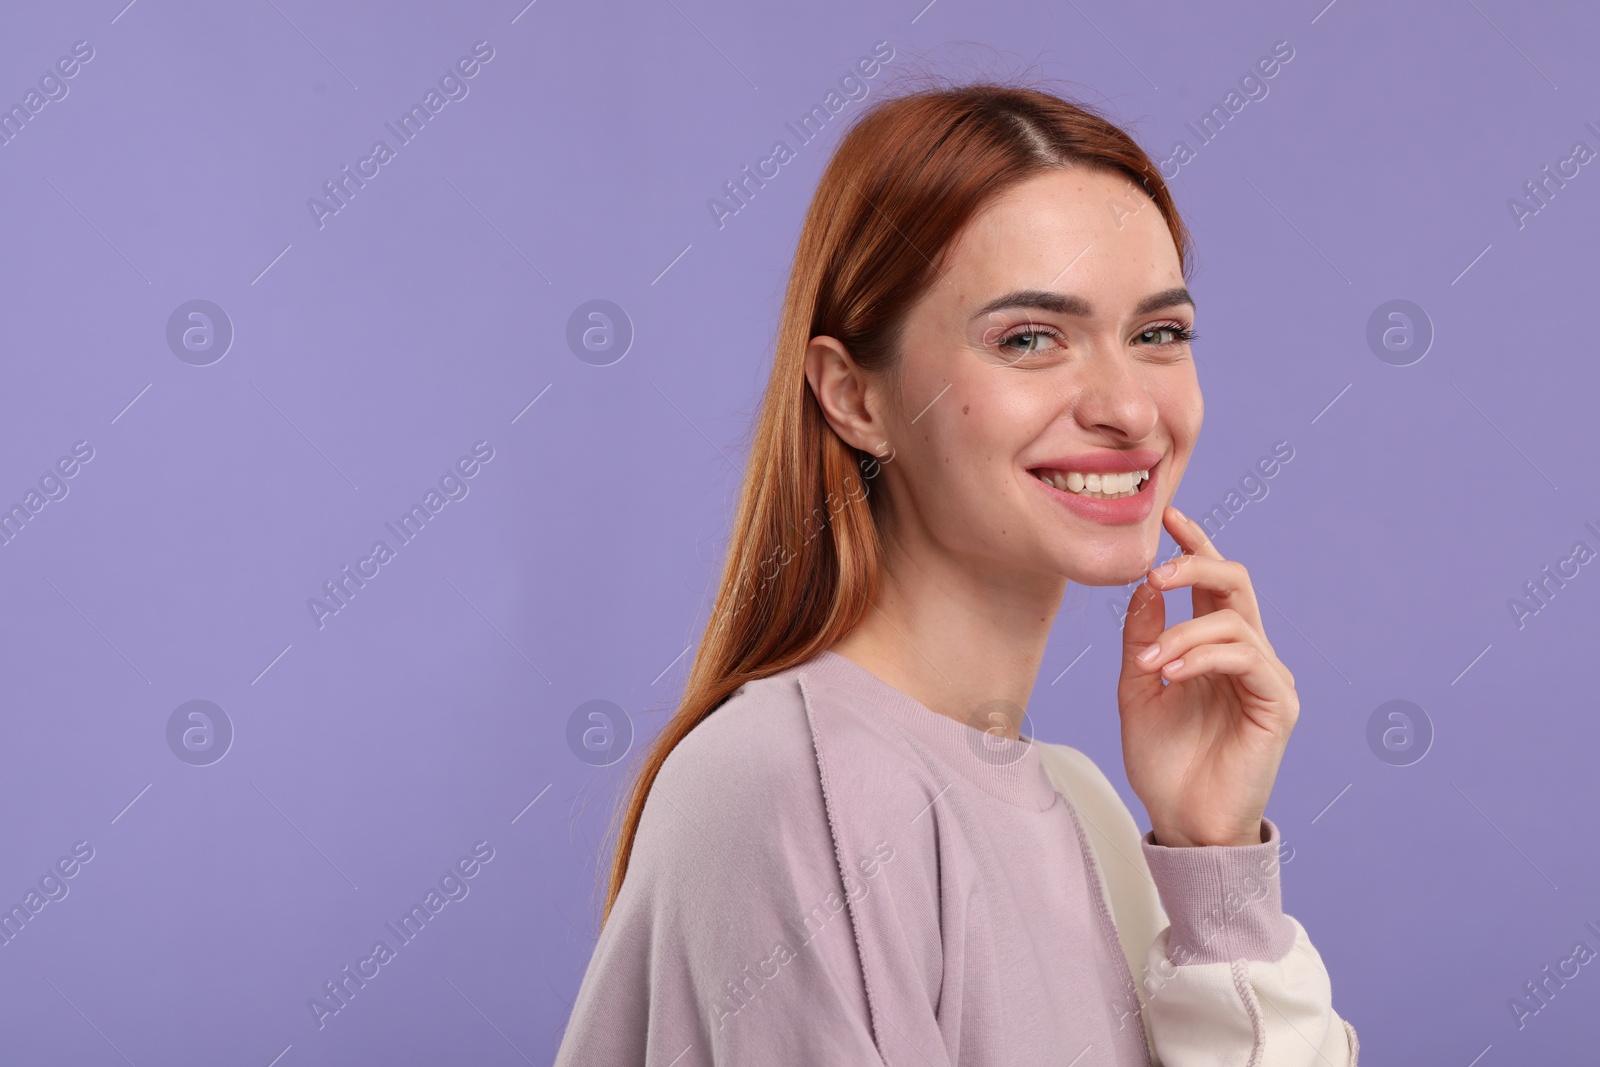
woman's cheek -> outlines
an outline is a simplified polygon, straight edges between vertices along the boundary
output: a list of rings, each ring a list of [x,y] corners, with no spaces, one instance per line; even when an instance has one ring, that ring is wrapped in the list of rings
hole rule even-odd
[[[1157,395],[1158,406],[1174,437],[1186,436],[1191,440],[1197,437],[1204,413],[1204,403],[1194,366],[1191,362],[1186,373],[1166,382],[1164,387]]]

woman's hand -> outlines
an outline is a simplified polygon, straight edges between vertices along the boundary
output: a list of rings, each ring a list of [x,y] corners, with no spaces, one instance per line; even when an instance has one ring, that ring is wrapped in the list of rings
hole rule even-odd
[[[1157,844],[1168,846],[1261,844],[1261,819],[1299,709],[1293,676],[1268,643],[1248,573],[1242,564],[1224,558],[1197,525],[1169,505],[1162,522],[1184,553],[1149,573],[1132,597],[1124,626],[1123,659],[1118,691],[1124,758],[1129,784],[1148,810]],[[1193,618],[1166,629],[1163,590],[1192,586]],[[1147,663],[1138,656],[1152,645],[1158,646]]]

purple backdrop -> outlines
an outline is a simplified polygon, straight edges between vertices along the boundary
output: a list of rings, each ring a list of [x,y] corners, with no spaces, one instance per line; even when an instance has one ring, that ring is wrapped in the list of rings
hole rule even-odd
[[[711,599],[794,240],[820,170],[846,122],[913,66],[965,75],[1022,68],[1110,109],[1163,164],[1198,242],[1199,361],[1209,418],[1177,501],[1254,574],[1274,644],[1298,678],[1304,708],[1268,810],[1291,848],[1285,905],[1310,931],[1371,1062],[1514,1064],[1570,1059],[1597,1037],[1600,941],[1593,680],[1600,514],[1592,410],[1600,86],[1592,55],[1600,14],[1583,4],[1168,4],[1136,14],[1104,1],[767,6],[699,0],[617,4],[100,1],[8,6],[0,31],[0,186],[7,203],[0,285],[0,554],[5,692],[0,780],[0,1061],[37,1064],[549,1063],[594,942],[601,835],[628,763],[674,705]],[[1114,694],[1120,589],[1073,589],[1056,627],[1030,712],[1041,734],[1091,753],[1144,820],[1122,771]],[[783,140],[794,157],[729,194]],[[887,63],[848,81],[876,47]]]

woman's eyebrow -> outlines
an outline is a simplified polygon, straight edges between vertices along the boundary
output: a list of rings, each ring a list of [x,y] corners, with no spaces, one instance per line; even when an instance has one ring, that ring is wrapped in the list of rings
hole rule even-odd
[[[1091,317],[1093,312],[1088,302],[1081,297],[1071,294],[1039,289],[1024,289],[1011,292],[988,302],[971,315],[975,319],[995,311],[1012,308],[1034,308],[1062,315]],[[1185,287],[1179,286],[1154,293],[1142,299],[1133,310],[1134,316],[1186,304],[1194,309],[1194,299]]]

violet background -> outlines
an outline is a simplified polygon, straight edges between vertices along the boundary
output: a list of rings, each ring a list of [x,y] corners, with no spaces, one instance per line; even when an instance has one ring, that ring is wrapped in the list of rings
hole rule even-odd
[[[80,39],[96,54],[0,153],[0,505],[9,510],[80,439],[95,455],[0,553],[4,695],[0,732],[0,905],[12,906],[80,839],[96,854],[0,953],[0,1061],[35,1064],[549,1063],[594,943],[601,834],[630,760],[596,769],[568,747],[567,720],[587,700],[614,701],[642,743],[671,710],[707,616],[796,234],[826,156],[864,103],[851,102],[804,147],[786,130],[881,40],[896,50],[866,101],[911,67],[964,77],[1029,69],[1056,90],[1108,106],[1158,159],[1279,40],[1295,55],[1171,183],[1197,241],[1198,357],[1208,419],[1176,503],[1197,516],[1219,503],[1279,440],[1295,455],[1215,539],[1255,577],[1274,645],[1296,675],[1304,707],[1268,810],[1294,851],[1283,872],[1286,908],[1311,932],[1368,1062],[1548,1063],[1594,1047],[1600,980],[1589,965],[1519,1030],[1506,1003],[1600,924],[1593,655],[1600,581],[1586,566],[1519,628],[1507,603],[1600,523],[1593,412],[1597,166],[1587,165],[1520,229],[1506,203],[1581,140],[1600,149],[1595,7],[1574,3],[1113,5],[1103,1],[750,5],[704,0],[589,4],[96,1],[10,7],[0,14],[0,103],[10,106]],[[1145,823],[1122,769],[1115,700],[1118,589],[1074,589],[1058,621],[1030,711],[1040,734],[1093,755]],[[495,850],[470,885],[320,1030],[306,1004],[479,840]],[[495,458],[321,630],[306,604],[481,439]],[[481,39],[495,57],[320,230],[306,204]],[[208,367],[180,361],[165,339],[169,315],[192,298],[216,302],[233,324],[232,348]],[[193,767],[168,748],[168,718],[194,698],[220,705],[236,734],[223,760]],[[1435,334],[1421,361],[1392,366],[1367,345],[1368,317],[1395,298],[1419,304]],[[568,317],[593,298],[623,308],[635,336],[624,358],[596,367],[568,347]],[[1377,708],[1396,698],[1417,704],[1434,734],[1422,760],[1393,766],[1367,738]],[[782,137],[798,156],[719,229],[706,202]]]

